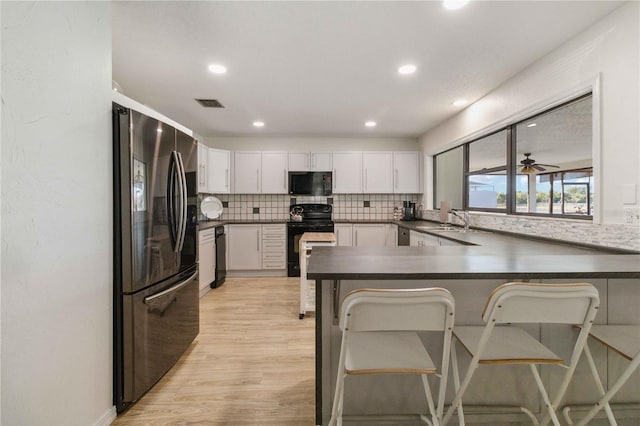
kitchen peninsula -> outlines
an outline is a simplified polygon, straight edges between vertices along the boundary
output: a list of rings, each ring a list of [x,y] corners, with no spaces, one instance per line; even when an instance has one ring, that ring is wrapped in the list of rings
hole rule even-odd
[[[640,254],[582,247],[476,230],[466,233],[449,230],[419,228],[413,223],[409,228],[460,244],[451,246],[358,248],[354,247],[320,247],[313,251],[308,268],[308,278],[316,280],[316,423],[324,425],[329,422],[341,335],[337,322],[341,301],[348,292],[358,288],[397,288],[444,287],[451,291],[456,301],[456,325],[482,324],[481,314],[485,301],[492,289],[505,282],[524,281],[553,283],[587,281],[599,289],[601,304],[596,322],[602,324],[638,323],[640,300]],[[403,376],[354,378],[347,386],[345,394],[344,416],[352,421],[368,423],[372,416],[399,424],[414,424],[418,414],[426,410],[418,378]],[[540,412],[540,402],[534,392],[525,391],[535,385],[527,371],[514,367],[506,374],[495,375],[492,366],[484,366],[479,369],[465,397],[467,420],[502,423],[524,421],[528,419],[515,407],[521,403],[534,412]],[[568,356],[575,331],[570,327],[535,326],[524,327],[562,357]],[[597,392],[590,378],[579,373],[587,366],[581,364],[563,404],[578,406],[596,401]],[[597,366],[615,378],[622,367],[609,361],[605,350],[595,348],[594,354]],[[558,383],[559,371],[547,369],[543,377],[552,394]],[[626,402],[640,403],[633,388],[620,397]],[[439,349],[426,336],[423,340],[428,348],[436,353]],[[451,380],[446,399],[451,400],[453,391]],[[640,414],[631,410],[628,415],[636,416]]]

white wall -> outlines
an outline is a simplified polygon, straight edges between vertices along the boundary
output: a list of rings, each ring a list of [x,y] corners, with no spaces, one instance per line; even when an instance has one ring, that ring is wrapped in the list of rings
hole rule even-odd
[[[416,151],[421,149],[416,139],[406,138],[346,138],[328,137],[306,138],[284,137],[218,137],[216,138],[205,138],[202,142],[211,147],[232,150],[261,150],[266,151],[270,150],[293,151]]]
[[[601,193],[596,194],[601,207],[601,219],[603,224],[623,224],[623,213],[622,184],[636,183],[636,192],[640,186],[640,119],[640,2],[628,2],[607,17],[535,63],[457,115],[428,132],[419,139],[425,152],[432,155],[442,150],[481,134],[491,128],[505,124],[523,113],[554,101],[601,75]]]
[[[1,300],[2,330],[1,367],[2,424],[38,424],[75,425],[109,424],[114,414],[112,399],[112,256],[111,89],[111,4],[106,2],[1,2],[2,46],[2,218]]]

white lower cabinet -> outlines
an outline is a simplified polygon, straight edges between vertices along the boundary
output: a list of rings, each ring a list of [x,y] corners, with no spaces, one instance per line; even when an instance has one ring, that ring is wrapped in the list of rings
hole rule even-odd
[[[352,224],[336,224],[334,227],[334,232],[336,236],[337,244],[339,246],[353,246],[353,228]]]
[[[229,224],[227,234],[228,261],[226,266],[230,271],[286,270],[286,224]]]
[[[266,225],[262,225],[262,269],[282,270],[286,268],[286,252],[287,248],[286,239],[286,226],[283,224],[270,224]]]
[[[387,224],[385,225],[386,233],[386,246],[397,246],[398,236],[398,226],[394,224]]]
[[[261,236],[262,230],[262,226],[258,224],[230,224],[228,230],[227,240],[228,252],[228,257],[227,268],[229,271],[238,270],[260,270],[262,267],[262,241]]]
[[[211,228],[205,230],[199,231],[198,236],[199,281],[200,296],[205,294],[210,288],[210,284],[215,280],[215,228]]]
[[[369,247],[392,246],[397,246],[397,225],[391,224],[336,224],[334,228],[334,232],[336,236],[338,246],[352,246]]]
[[[444,238],[429,234],[422,233],[411,230],[410,233],[410,246],[452,246],[461,245],[461,243]]]
[[[440,246],[439,237],[435,236],[418,232],[412,230],[410,233],[410,246]]]
[[[360,247],[382,247],[386,246],[387,237],[386,236],[386,224],[353,224],[353,245]]]

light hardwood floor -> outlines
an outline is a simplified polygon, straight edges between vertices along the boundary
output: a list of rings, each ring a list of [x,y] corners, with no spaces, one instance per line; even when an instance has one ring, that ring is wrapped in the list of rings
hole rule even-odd
[[[228,278],[224,285],[211,291],[200,300],[200,333],[192,345],[173,368],[136,404],[115,420],[114,425],[175,425],[184,424],[237,425],[313,425],[315,413],[314,331],[315,321],[313,314],[299,321],[299,278]]]

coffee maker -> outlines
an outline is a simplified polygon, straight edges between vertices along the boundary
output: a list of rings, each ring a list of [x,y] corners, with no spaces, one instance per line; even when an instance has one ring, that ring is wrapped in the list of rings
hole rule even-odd
[[[411,221],[416,220],[415,211],[415,202],[405,201],[403,202],[404,210],[404,215],[403,220],[407,221]]]

